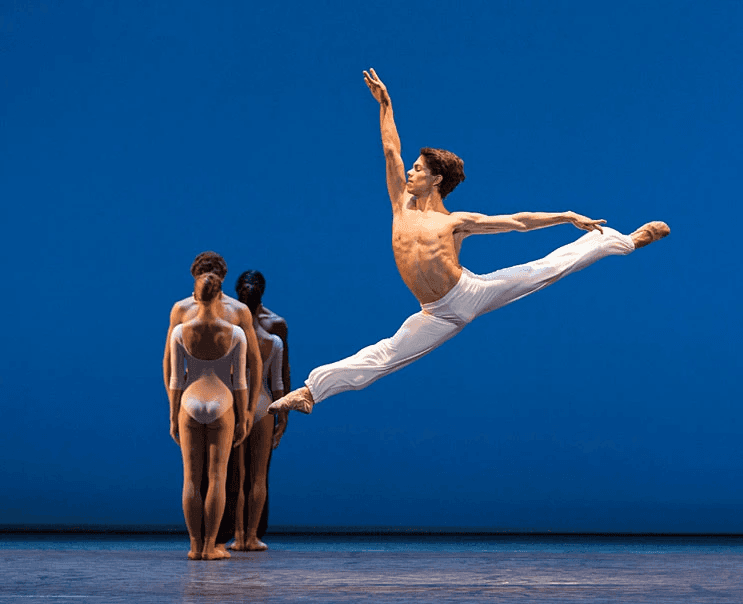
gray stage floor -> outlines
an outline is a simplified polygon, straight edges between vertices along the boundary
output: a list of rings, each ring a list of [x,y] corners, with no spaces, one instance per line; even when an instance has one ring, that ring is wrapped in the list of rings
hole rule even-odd
[[[698,603],[743,602],[743,539],[678,539],[488,538],[448,536],[444,538],[368,537],[316,537],[268,536],[273,549],[263,553],[235,553],[231,560],[208,562],[186,560],[187,540],[182,537],[43,536],[0,535],[0,602],[184,602],[189,603],[234,602],[547,602]]]

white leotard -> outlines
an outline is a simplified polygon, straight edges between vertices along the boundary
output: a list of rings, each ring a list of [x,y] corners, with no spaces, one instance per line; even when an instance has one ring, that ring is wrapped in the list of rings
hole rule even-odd
[[[170,388],[183,390],[181,404],[184,410],[194,419],[203,424],[211,423],[225,413],[233,404],[232,390],[247,389],[246,372],[246,361],[247,341],[243,330],[237,326],[233,326],[231,343],[226,354],[218,359],[206,360],[195,357],[187,350],[183,341],[182,325],[178,324],[173,330],[170,341],[171,351],[171,373]]]

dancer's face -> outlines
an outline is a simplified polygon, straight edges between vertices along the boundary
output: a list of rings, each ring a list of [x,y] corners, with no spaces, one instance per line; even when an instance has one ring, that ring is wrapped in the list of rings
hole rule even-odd
[[[427,166],[423,157],[420,155],[413,165],[412,169],[407,172],[408,179],[407,182],[407,192],[415,196],[420,196],[430,193],[436,184],[440,183],[441,177],[437,175],[433,175]]]

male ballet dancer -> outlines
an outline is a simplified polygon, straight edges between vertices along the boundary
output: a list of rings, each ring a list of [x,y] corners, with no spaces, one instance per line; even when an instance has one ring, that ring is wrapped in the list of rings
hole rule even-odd
[[[462,159],[447,151],[424,148],[406,177],[390,97],[385,86],[372,68],[364,74],[365,82],[380,105],[380,126],[386,161],[387,184],[393,212],[393,253],[402,279],[421,304],[421,311],[408,318],[394,336],[363,349],[349,358],[314,369],[303,386],[270,405],[269,412],[292,410],[310,413],[314,404],[338,393],[364,388],[372,382],[417,360],[458,333],[475,318],[534,292],[609,255],[624,255],[668,235],[671,229],[663,222],[649,222],[628,236],[602,225],[606,220],[593,220],[573,212],[556,213],[524,212],[511,215],[491,216],[468,212],[448,212],[442,201],[464,178]],[[568,223],[589,232],[576,241],[560,248],[540,260],[482,275],[475,275],[460,265],[458,256],[463,239],[471,235],[533,230]]]

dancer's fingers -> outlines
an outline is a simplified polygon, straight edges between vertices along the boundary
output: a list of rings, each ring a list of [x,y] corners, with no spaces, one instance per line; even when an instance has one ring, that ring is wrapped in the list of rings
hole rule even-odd
[[[375,82],[367,72],[364,72],[364,79],[365,83],[369,89],[373,91],[378,84]]]
[[[384,87],[384,86],[381,80],[374,69],[370,67],[370,72],[372,75],[374,79],[375,83],[377,83],[380,87]]]

